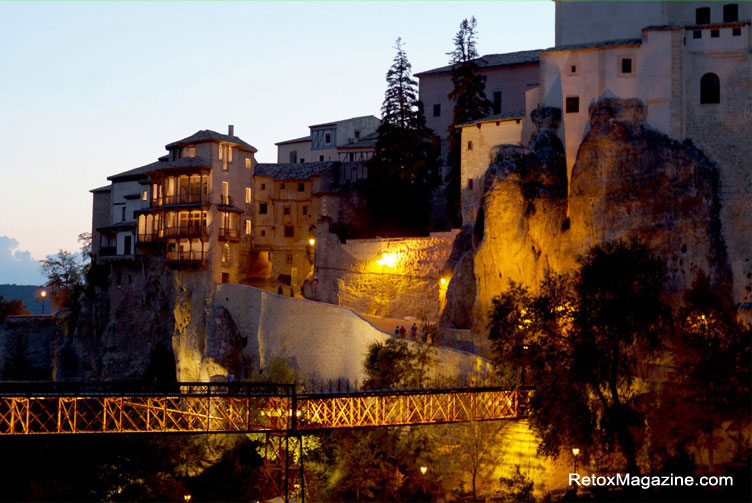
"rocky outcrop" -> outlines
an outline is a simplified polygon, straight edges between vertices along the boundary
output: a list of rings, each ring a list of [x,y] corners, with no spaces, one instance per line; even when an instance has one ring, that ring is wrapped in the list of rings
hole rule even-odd
[[[202,355],[201,370],[202,380],[223,380],[230,374],[236,379],[243,379],[249,377],[250,362],[243,352],[249,338],[241,334],[232,316],[224,307],[215,305],[207,317],[205,333],[205,347]]]
[[[566,273],[577,267],[577,258],[595,244],[617,239],[636,238],[646,243],[667,262],[670,274],[667,295],[676,302],[700,272],[708,274],[717,286],[729,286],[730,272],[721,230],[717,172],[712,162],[690,143],[680,143],[645,125],[646,108],[638,99],[606,98],[590,107],[590,129],[580,147],[572,173],[570,190],[566,185],[566,168],[562,144],[554,134],[560,119],[560,112],[544,108],[534,111],[531,118],[538,128],[526,148],[517,146],[498,146],[487,174],[482,206],[475,224],[472,255],[474,267],[457,272],[448,291],[447,307],[441,322],[447,327],[466,322],[466,310],[456,309],[462,297],[473,297],[473,328],[483,332],[492,299],[514,281],[535,289],[548,271]],[[473,274],[474,288],[469,286],[468,274]]]

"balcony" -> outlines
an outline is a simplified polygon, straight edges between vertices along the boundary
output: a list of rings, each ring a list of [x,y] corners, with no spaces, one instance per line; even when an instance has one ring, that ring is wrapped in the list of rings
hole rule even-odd
[[[219,239],[226,241],[240,241],[240,229],[220,228],[219,231]]]
[[[166,257],[168,261],[191,262],[204,262],[207,260],[208,254],[206,251],[167,251]]]
[[[163,230],[164,237],[172,237],[201,238],[205,241],[208,237],[208,231],[206,225],[187,225],[183,226],[165,227]]]
[[[117,251],[116,247],[112,246],[104,247],[103,245],[99,250],[99,255],[102,257],[108,256],[112,256],[116,255]]]
[[[203,193],[196,194],[184,193],[177,195],[165,196],[157,198],[152,198],[151,203],[151,207],[156,207],[172,205],[189,204],[210,204],[209,198],[208,194],[201,194]]]

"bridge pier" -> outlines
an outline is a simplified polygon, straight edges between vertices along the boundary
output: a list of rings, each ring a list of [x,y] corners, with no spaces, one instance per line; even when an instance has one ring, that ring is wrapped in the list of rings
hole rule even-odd
[[[305,503],[305,486],[303,456],[303,445],[302,436],[298,433],[284,433],[270,432],[265,435],[264,464],[263,470],[264,474],[263,489],[262,493],[265,500],[275,497],[283,497],[286,503],[293,501]]]

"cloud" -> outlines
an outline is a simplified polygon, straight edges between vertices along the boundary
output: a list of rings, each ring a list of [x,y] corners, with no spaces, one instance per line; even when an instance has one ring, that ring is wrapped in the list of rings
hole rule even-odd
[[[22,284],[39,285],[45,282],[45,278],[41,275],[41,267],[40,262],[32,258],[31,253],[26,250],[17,250],[19,244],[17,240],[7,236],[0,236],[0,284]]]

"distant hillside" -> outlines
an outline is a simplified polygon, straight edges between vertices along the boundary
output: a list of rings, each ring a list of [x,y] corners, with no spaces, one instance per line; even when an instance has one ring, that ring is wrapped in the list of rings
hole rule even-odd
[[[30,285],[0,284],[0,295],[7,300],[20,299],[25,304],[26,308],[34,314],[42,314],[42,303],[37,300],[37,293],[40,288],[40,286]],[[45,302],[45,313],[50,314],[50,300],[48,297]]]

